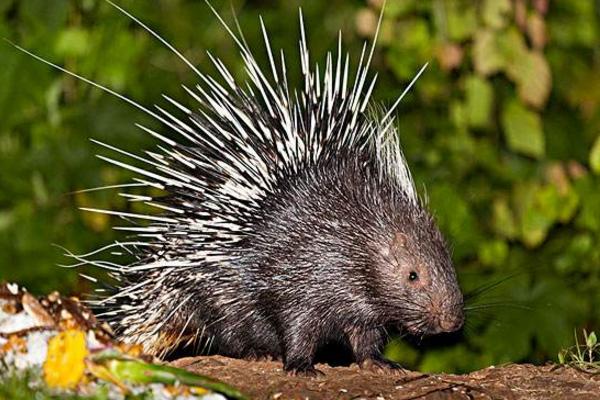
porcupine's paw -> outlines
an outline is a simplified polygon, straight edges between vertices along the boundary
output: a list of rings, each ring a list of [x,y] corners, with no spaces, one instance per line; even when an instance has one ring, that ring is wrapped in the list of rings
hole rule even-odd
[[[398,364],[389,360],[385,359],[379,351],[373,351],[373,349],[379,349],[383,346],[384,338],[383,332],[378,329],[362,329],[359,327],[350,327],[347,331],[348,339],[353,351],[355,357],[356,363],[361,369],[366,370],[374,371],[378,373],[395,374],[400,374],[405,373],[404,369]]]
[[[312,360],[304,358],[299,358],[295,359],[288,359],[284,364],[284,369],[287,375],[290,376],[302,377],[317,378],[325,376],[323,372],[315,368],[313,364]]]
[[[277,361],[280,359],[279,358],[272,355],[266,354],[251,354],[244,357],[247,361],[258,362],[264,362]]]
[[[300,376],[317,378],[325,375],[324,373],[314,368],[314,357],[317,349],[318,335],[314,335],[314,329],[306,324],[301,320],[289,320],[287,324],[286,334],[282,338],[285,350],[283,355],[284,365],[284,369],[288,375],[295,376]]]
[[[359,363],[359,367],[364,370],[374,371],[374,372],[382,374],[405,374],[406,370],[399,364],[395,362],[391,361],[380,356],[378,357],[370,358],[363,361]]]
[[[325,373],[311,366],[311,367],[300,369],[289,369],[285,368],[285,371],[288,376],[301,377],[314,378],[318,378],[325,377]]]

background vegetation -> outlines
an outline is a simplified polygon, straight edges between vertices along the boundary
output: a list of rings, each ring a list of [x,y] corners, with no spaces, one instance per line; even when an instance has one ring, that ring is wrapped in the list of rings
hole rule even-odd
[[[375,97],[390,104],[424,63],[430,61],[429,68],[399,109],[399,123],[405,152],[418,182],[425,184],[430,205],[453,246],[455,261],[466,291],[510,276],[514,277],[474,300],[464,336],[451,346],[418,346],[395,341],[387,352],[407,366],[427,370],[466,371],[505,361],[541,361],[555,358],[558,350],[571,342],[574,329],[599,327],[600,313],[600,42],[598,2],[531,0],[447,1],[389,0],[373,69],[381,74]],[[77,211],[82,206],[123,209],[129,206],[112,191],[72,194],[80,189],[122,183],[128,174],[93,157],[100,149],[87,139],[94,138],[132,150],[153,147],[153,141],[133,126],[134,121],[153,125],[144,115],[122,102],[38,62],[5,43],[0,43],[0,278],[17,281],[40,293],[55,290],[80,293],[90,290],[74,271],[54,266],[67,261],[53,243],[82,254],[119,237],[111,229],[111,218]],[[194,84],[194,75],[175,56],[106,2],[95,0],[0,0],[0,35],[66,67],[148,105],[161,102],[161,93],[185,99],[178,83]],[[363,41],[372,37],[381,1],[233,0],[248,40],[265,62],[257,15],[263,15],[275,48],[285,48],[292,82],[297,82],[299,61],[297,54],[297,6],[303,5],[313,56],[318,59],[335,43],[339,28],[355,62]],[[235,47],[202,1],[165,0],[147,1],[124,0],[118,2],[162,34],[205,72],[213,72],[207,60],[206,49],[222,58],[243,80],[243,73]],[[214,0],[215,5],[231,18],[229,3]]]

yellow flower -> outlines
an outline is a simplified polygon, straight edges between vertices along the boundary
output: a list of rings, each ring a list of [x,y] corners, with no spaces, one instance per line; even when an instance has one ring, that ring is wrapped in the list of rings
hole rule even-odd
[[[68,330],[58,334],[49,341],[47,357],[43,367],[45,381],[49,387],[66,388],[74,388],[82,378],[85,371],[85,358],[88,352],[86,346],[85,333],[78,330]]]

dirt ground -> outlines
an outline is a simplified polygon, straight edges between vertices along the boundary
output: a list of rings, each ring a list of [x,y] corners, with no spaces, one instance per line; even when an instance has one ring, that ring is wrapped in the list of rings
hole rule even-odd
[[[600,374],[591,374],[569,367],[552,365],[540,366],[511,364],[503,366],[491,367],[465,375],[427,374],[412,372],[383,373],[375,370],[362,370],[355,366],[345,367],[316,366],[325,376],[316,378],[292,377],[283,374],[281,363],[269,361],[244,361],[217,356],[181,358],[171,364],[220,379],[237,387],[253,399],[374,399],[378,400],[441,399],[600,399]]]

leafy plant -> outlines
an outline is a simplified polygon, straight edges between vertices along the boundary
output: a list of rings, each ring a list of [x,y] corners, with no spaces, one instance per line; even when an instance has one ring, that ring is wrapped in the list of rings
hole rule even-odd
[[[558,359],[559,363],[574,366],[587,372],[600,373],[600,344],[594,331],[588,333],[584,328],[583,333],[583,342],[579,343],[577,332],[574,333],[575,345],[561,350],[558,354]]]
[[[99,386],[94,394],[84,395],[71,394],[63,392],[59,393],[53,391],[41,385],[37,384],[41,379],[39,369],[30,369],[23,371],[3,374],[0,380],[0,399],[13,400],[32,400],[30,399],[42,400],[109,400],[109,395],[107,387],[103,386]],[[36,381],[36,385],[31,383]]]

